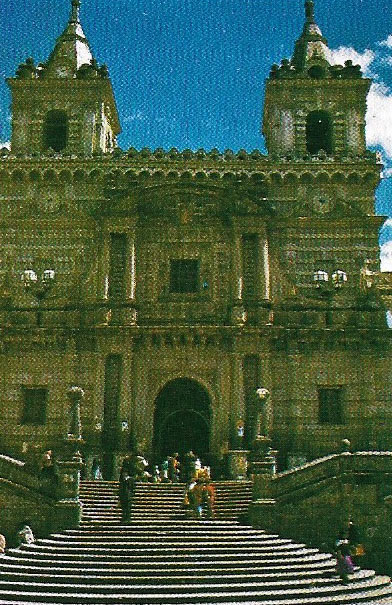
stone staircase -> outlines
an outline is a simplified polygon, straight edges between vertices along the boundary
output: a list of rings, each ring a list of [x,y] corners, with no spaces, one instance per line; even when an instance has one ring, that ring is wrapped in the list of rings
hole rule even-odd
[[[239,523],[236,517],[243,516],[250,501],[251,487],[248,483],[217,482],[216,518],[212,520],[188,520],[182,506],[184,484],[137,484],[130,523],[121,523],[121,512],[117,504],[118,483],[101,482],[82,482],[83,521],[80,528],[54,534],[31,545],[9,550],[0,560],[0,605],[20,605],[31,603],[38,605],[68,604],[73,605],[123,605],[242,603],[268,605],[348,605],[365,604],[392,605],[392,587],[388,577],[377,576],[370,570],[357,570],[347,587],[334,574],[334,561],[331,555]]]

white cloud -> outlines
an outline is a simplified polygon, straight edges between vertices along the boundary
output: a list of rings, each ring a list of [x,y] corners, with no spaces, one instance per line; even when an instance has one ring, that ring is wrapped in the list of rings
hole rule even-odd
[[[378,43],[380,46],[384,46],[392,49],[392,34],[388,36],[387,39],[382,41]]]
[[[390,167],[385,169],[384,169],[382,173],[383,178],[391,178],[392,176],[392,167]]]
[[[381,271],[392,272],[392,241],[388,241],[381,245],[380,250]]]
[[[365,49],[363,53],[357,52],[354,48],[341,46],[341,47],[330,51],[330,63],[338,65],[344,65],[345,60],[352,60],[353,64],[358,65],[358,63],[361,67],[362,72],[366,75],[371,75],[369,68],[375,59],[376,55],[373,51],[369,49]]]
[[[388,158],[392,158],[392,90],[382,82],[374,81],[371,85],[367,100],[366,127],[366,140],[368,146],[378,146],[383,149]],[[330,61],[334,64],[343,64],[346,60],[351,59],[354,64],[359,64],[364,75],[373,78],[377,81],[377,74],[372,73],[378,60],[385,63],[385,58],[379,57],[376,53],[369,49],[365,49],[362,53],[357,52],[353,47],[340,47],[330,51]],[[392,34],[384,41],[378,44],[392,49]],[[391,176],[391,174],[385,175],[383,176]]]
[[[367,145],[372,146],[381,146],[388,157],[392,158],[392,90],[382,83],[372,83],[367,100],[366,127],[366,133]]]

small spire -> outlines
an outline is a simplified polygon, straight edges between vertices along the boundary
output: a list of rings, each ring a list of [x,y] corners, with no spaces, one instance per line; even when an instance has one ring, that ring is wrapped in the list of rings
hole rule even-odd
[[[72,0],[72,9],[70,22],[78,23],[79,21],[79,13],[81,1],[79,0]]]
[[[312,0],[306,0],[305,3],[305,8],[306,20],[309,24],[314,22],[314,1]]]

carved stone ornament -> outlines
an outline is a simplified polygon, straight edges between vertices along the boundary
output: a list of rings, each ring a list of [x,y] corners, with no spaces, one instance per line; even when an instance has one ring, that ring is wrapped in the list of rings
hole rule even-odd
[[[318,214],[325,214],[330,213],[334,206],[333,200],[332,202],[331,196],[323,192],[317,192],[314,196],[312,202],[312,207],[314,212]]]

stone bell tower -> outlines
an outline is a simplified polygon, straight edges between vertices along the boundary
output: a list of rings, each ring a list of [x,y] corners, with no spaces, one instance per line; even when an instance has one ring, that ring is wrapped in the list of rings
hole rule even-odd
[[[72,0],[70,18],[65,29],[56,42],[55,46],[46,63],[35,64],[31,57],[18,67],[15,77],[7,79],[12,95],[12,154],[35,155],[48,152],[83,155],[87,156],[96,153],[106,153],[112,151],[116,145],[116,137],[120,131],[119,120],[112,87],[106,66],[99,66],[93,56],[79,20],[80,0]]]
[[[315,21],[313,0],[305,0],[305,23],[302,33],[296,42],[292,60],[283,59],[280,66],[273,65],[266,86],[263,129],[267,147],[270,154],[284,155],[289,154],[300,157],[313,156],[320,154],[335,157],[351,155],[360,156],[365,153],[365,124],[366,98],[370,85],[370,80],[362,77],[360,67],[352,65],[351,61],[346,61],[344,66],[331,64],[331,54],[326,40]]]

